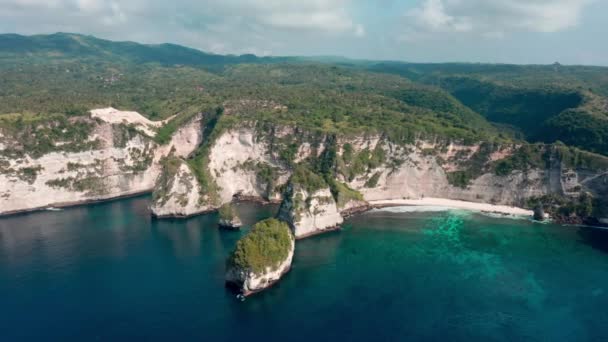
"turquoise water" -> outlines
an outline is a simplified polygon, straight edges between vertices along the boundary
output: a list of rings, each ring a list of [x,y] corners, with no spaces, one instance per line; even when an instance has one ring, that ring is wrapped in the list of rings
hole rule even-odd
[[[275,287],[241,302],[223,287],[224,259],[243,232],[218,231],[216,214],[181,221],[154,221],[148,216],[148,197],[131,199],[52,212],[33,213],[0,219],[0,332],[2,341],[41,340],[79,341],[86,340],[163,340],[334,341],[448,340],[453,341],[606,341],[608,337],[608,234],[602,231],[487,217],[463,212],[414,213],[371,212],[348,220],[342,230],[298,242],[292,271]],[[238,208],[246,226],[274,214],[275,208],[242,203]]]

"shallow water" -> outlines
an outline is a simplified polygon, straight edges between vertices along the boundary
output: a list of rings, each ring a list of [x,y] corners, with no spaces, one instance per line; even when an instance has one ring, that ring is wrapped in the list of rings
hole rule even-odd
[[[166,340],[170,339],[193,340],[308,341],[314,340],[383,341],[407,340],[494,341],[534,340],[553,341],[605,341],[608,331],[608,235],[603,231],[483,216],[459,211],[423,212],[375,211],[349,219],[341,230],[298,242],[292,271],[275,287],[241,302],[223,286],[224,260],[240,236],[257,220],[274,215],[275,208],[243,203],[237,207],[247,228],[240,232],[219,231],[215,214],[184,220],[154,221],[148,216],[147,196],[54,212],[33,213],[0,219],[0,340]]]

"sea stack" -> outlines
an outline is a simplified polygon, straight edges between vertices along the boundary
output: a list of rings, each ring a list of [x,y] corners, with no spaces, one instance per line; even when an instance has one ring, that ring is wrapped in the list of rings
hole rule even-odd
[[[290,270],[295,248],[295,240],[287,224],[276,219],[268,219],[257,223],[247,235],[237,242],[236,247],[227,260],[226,285],[233,288],[243,295],[247,296],[263,290],[273,285],[285,274]]]
[[[231,204],[227,203],[220,207],[219,212],[220,219],[219,220],[219,227],[222,228],[232,230],[238,230],[243,225],[235,210]]]
[[[545,217],[545,213],[543,208],[541,205],[537,205],[534,209],[534,212],[533,219],[537,221],[544,221]]]

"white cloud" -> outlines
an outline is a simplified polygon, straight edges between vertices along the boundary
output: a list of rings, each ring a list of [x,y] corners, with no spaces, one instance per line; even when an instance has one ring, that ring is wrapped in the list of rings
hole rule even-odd
[[[578,25],[583,9],[593,0],[503,0],[499,1],[487,0],[423,0],[420,5],[406,12],[402,39],[409,40],[416,40],[420,38],[431,38],[438,33],[445,34],[476,34],[486,38],[502,38],[505,34],[515,31],[538,32],[556,32],[568,29]]]
[[[169,41],[193,46],[201,49],[227,53],[272,52],[274,47],[315,36],[319,39],[340,36],[362,36],[365,32],[360,23],[355,22],[349,11],[354,0],[169,0],[0,0],[0,32],[45,33],[64,31],[94,34],[113,39],[155,42]]]
[[[366,34],[365,27],[364,29],[363,25],[362,25],[358,24],[360,25],[356,25],[355,30],[355,36],[360,37],[360,38],[365,36]]]

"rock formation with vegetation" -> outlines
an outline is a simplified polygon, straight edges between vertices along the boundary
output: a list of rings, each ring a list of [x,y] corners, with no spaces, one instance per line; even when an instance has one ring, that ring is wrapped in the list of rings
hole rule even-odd
[[[236,211],[231,203],[226,203],[220,207],[218,211],[219,213],[219,227],[232,230],[238,229],[243,225]]]
[[[226,283],[246,296],[263,290],[271,286],[290,270],[294,253],[295,243],[294,238],[287,224],[276,219],[268,219],[257,223],[247,235],[237,242],[236,247],[227,260]]]
[[[61,34],[31,37],[0,35],[0,162],[0,214],[114,198],[155,190],[153,210],[159,216],[184,216],[219,208],[236,196],[283,202],[285,218],[295,227],[308,226],[308,233],[339,224],[341,217],[366,206],[366,201],[404,198],[435,197],[528,207],[541,203],[546,212],[563,221],[608,223],[608,150],[605,138],[608,126],[608,68],[585,67],[536,66],[382,63],[369,62],[336,64],[293,58],[247,58],[209,55],[194,50],[110,42],[79,35]]]

